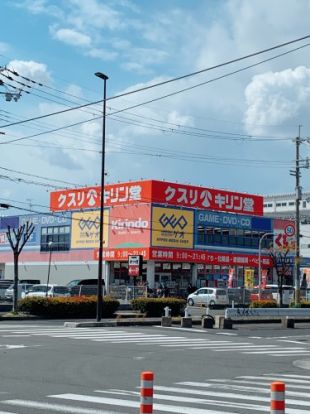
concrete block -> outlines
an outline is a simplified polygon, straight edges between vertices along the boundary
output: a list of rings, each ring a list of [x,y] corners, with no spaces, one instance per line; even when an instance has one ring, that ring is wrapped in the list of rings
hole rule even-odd
[[[225,316],[221,315],[216,315],[215,318],[215,328],[222,329],[232,329],[233,324],[231,319],[226,319]]]
[[[295,324],[295,319],[288,317],[284,317],[286,318],[282,318],[282,326],[286,328],[294,328]]]
[[[207,317],[203,317],[201,323],[201,327],[207,329],[205,328],[209,329],[213,328],[214,321],[213,318]]]
[[[170,317],[162,316],[161,321],[161,326],[164,327],[171,327],[172,322],[172,318]]]
[[[181,320],[181,327],[190,328],[192,327],[192,318],[188,317],[182,317]]]

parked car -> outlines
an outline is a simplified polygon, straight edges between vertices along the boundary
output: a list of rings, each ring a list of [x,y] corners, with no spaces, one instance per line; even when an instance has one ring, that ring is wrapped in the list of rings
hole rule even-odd
[[[52,285],[41,284],[39,285],[35,285],[27,292],[25,296],[26,298],[31,297],[66,297],[70,296],[70,292],[68,286]]]
[[[25,284],[32,284],[30,285],[40,284],[40,280],[38,279],[22,279],[18,281],[20,282],[18,283]]]
[[[273,300],[273,296],[272,292],[269,291],[271,290],[265,289],[261,289],[260,295],[260,299],[263,300]],[[259,300],[259,289],[260,288],[256,287],[252,289],[250,295],[250,300],[252,301]]]
[[[31,289],[33,285],[32,284],[24,283],[20,283],[22,284],[18,284],[18,298],[24,298],[26,293]],[[14,284],[12,284],[6,289],[5,294],[5,300],[10,301],[12,301],[13,300]]]
[[[190,294],[187,298],[187,302],[189,306],[198,305],[203,305],[213,307],[211,306],[220,305],[224,306],[229,305],[229,299],[227,289],[221,288],[211,288],[201,288]]]
[[[95,284],[97,287],[98,279],[75,279],[71,281],[67,284],[67,287],[72,288],[70,287],[85,285],[89,286],[90,285],[94,286]]]

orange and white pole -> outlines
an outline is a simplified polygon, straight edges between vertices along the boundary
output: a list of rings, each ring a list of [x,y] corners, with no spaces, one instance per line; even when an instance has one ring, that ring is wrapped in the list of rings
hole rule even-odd
[[[272,382],[270,388],[271,394],[270,409],[270,413],[273,414],[285,414],[285,383],[283,382]]]
[[[145,371],[141,373],[140,378],[141,382],[140,391],[140,414],[148,414],[153,413],[153,389],[154,373],[150,371]]]

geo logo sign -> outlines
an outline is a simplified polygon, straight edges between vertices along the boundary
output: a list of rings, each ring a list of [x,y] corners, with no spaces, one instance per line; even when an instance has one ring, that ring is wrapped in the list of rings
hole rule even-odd
[[[185,228],[188,223],[187,222],[184,216],[182,214],[180,217],[176,217],[175,214],[169,215],[168,215],[165,213],[163,213],[159,220],[160,224],[165,228],[170,225],[172,229],[174,229],[178,227],[182,230]]]
[[[194,211],[189,210],[159,207],[152,207],[152,246],[187,248],[192,248],[193,246],[194,233],[193,229],[194,221]]]
[[[100,213],[99,209],[94,211],[78,212],[72,214],[71,249],[77,249],[94,248],[99,247],[99,237],[100,217]],[[104,231],[103,238],[104,240],[103,247],[106,247],[108,244],[108,236],[109,212],[106,208],[104,211],[103,224],[104,222]]]

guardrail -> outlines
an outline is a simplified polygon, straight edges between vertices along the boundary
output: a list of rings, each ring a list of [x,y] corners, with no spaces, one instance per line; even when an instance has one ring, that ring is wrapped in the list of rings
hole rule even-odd
[[[227,308],[225,311],[225,319],[234,319],[246,317],[273,317],[275,318],[292,317],[296,318],[301,317],[310,317],[310,308]]]

